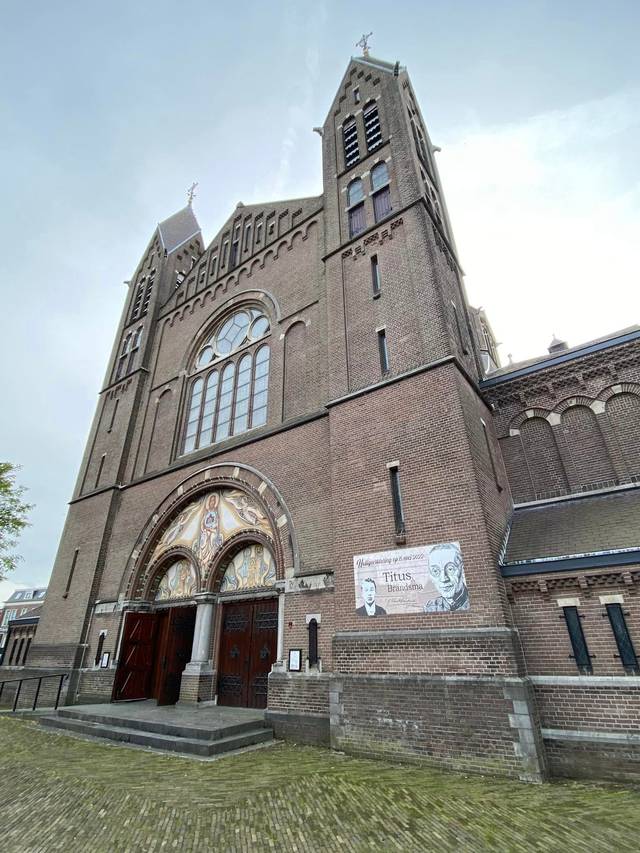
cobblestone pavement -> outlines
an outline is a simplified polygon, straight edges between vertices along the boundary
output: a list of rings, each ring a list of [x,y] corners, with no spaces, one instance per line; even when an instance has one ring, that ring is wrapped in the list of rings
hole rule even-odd
[[[574,783],[537,786],[352,758],[320,749],[279,745],[206,762],[95,742],[41,730],[33,721],[0,718],[0,767],[3,797],[0,824],[1,851],[90,851],[94,853],[125,851],[326,851],[526,851],[638,851],[640,847],[640,793],[628,789],[590,786]]]

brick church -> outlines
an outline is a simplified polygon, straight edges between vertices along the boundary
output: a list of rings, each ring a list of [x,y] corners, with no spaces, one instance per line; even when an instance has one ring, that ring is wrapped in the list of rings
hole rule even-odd
[[[159,704],[211,702],[264,709],[277,736],[365,755],[425,760],[455,769],[497,773],[534,781],[556,775],[622,779],[640,768],[640,596],[640,327],[634,326],[573,349],[556,339],[542,357],[500,368],[488,318],[469,304],[431,142],[406,68],[365,55],[350,60],[322,129],[323,188],[319,196],[236,207],[207,246],[190,204],[157,226],[132,276],[28,666],[33,670],[70,671],[66,703],[156,699]]]

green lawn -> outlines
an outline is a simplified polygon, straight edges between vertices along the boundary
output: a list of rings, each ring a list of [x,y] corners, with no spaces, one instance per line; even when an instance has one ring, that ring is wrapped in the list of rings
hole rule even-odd
[[[3,787],[1,851],[90,851],[94,853],[122,851],[484,851],[640,851],[640,792],[570,783],[538,786],[480,777],[471,777],[348,757],[320,749],[278,745],[208,762],[172,757],[126,747],[90,742],[42,730],[32,721],[0,717],[0,747]]]

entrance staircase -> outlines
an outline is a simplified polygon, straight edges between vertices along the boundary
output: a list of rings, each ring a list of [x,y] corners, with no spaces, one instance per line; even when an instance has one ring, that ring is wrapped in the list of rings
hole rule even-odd
[[[202,757],[210,757],[273,741],[273,733],[265,721],[264,712],[259,710],[213,706],[198,707],[160,706],[151,701],[65,707],[52,714],[39,717],[39,723],[52,729],[165,751]]]

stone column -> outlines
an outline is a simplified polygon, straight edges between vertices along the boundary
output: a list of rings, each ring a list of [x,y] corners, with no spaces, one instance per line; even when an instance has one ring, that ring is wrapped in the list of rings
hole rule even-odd
[[[180,703],[196,704],[203,701],[212,701],[215,695],[215,687],[216,675],[211,656],[211,645],[216,596],[210,593],[201,593],[194,596],[197,606],[191,660],[186,666],[181,679]]]
[[[284,623],[285,585],[285,581],[278,581],[275,586],[278,592],[278,617],[277,640],[277,648],[276,659],[272,666],[272,671],[286,671],[286,663],[284,659]]]

